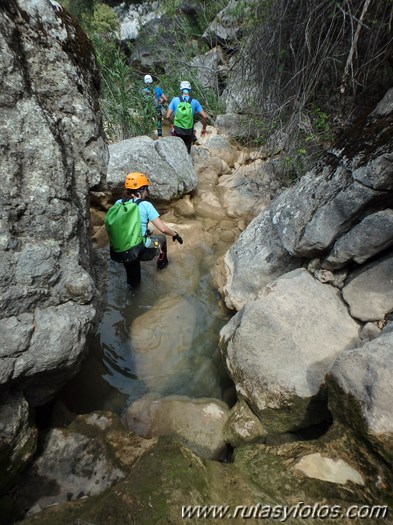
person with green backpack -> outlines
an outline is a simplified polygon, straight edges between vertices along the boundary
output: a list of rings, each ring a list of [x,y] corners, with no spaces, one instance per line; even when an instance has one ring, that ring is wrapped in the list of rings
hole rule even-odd
[[[157,270],[165,268],[168,264],[166,235],[171,236],[173,240],[183,244],[183,240],[178,233],[161,220],[157,211],[151,203],[145,200],[148,196],[149,180],[142,172],[130,172],[125,179],[125,191],[122,199],[117,200],[105,215],[104,222],[109,238],[111,259],[124,265],[127,276],[127,283],[132,290],[140,284],[141,276],[140,261],[148,261],[157,256]],[[149,221],[162,233],[155,235],[150,235],[148,228]]]
[[[186,81],[182,81],[180,84],[180,89],[181,95],[173,98],[170,103],[166,114],[166,118],[169,119],[174,115],[173,126],[173,135],[178,136],[183,139],[189,154],[191,151],[191,147],[194,140],[194,114],[201,114],[203,121],[202,135],[206,134],[206,129],[207,115],[203,109],[199,101],[191,97],[190,94],[192,88],[190,82]]]

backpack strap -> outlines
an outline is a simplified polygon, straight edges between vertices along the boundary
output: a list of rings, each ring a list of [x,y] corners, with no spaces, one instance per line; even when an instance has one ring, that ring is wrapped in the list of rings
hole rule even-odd
[[[133,199],[128,199],[122,198],[122,202],[120,203],[124,204],[129,201]],[[133,201],[135,204],[139,205],[142,200],[143,199],[135,199],[137,200]]]
[[[184,96],[180,96],[179,98],[180,102],[188,102],[190,105],[193,99],[192,97],[189,97],[188,101],[187,99],[186,101]]]

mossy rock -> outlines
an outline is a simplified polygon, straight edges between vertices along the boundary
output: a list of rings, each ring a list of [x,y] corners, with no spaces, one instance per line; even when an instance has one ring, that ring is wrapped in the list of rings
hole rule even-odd
[[[315,441],[300,441],[279,446],[252,444],[236,449],[233,463],[225,463],[201,459],[185,446],[169,437],[162,438],[133,466],[126,478],[102,494],[83,501],[69,502],[46,510],[23,521],[23,525],[69,525],[77,523],[87,523],[97,525],[125,525],[132,524],[145,525],[158,524],[184,525],[185,521],[181,514],[182,506],[229,505],[227,517],[218,520],[223,524],[244,523],[244,516],[237,519],[228,516],[237,506],[252,512],[258,505],[295,505],[302,501],[307,505],[340,505],[344,509],[356,504],[391,504],[388,487],[392,485],[393,476],[382,470],[382,466],[372,454],[339,426],[333,426],[325,436]],[[341,458],[354,466],[361,474],[365,481],[364,487],[353,483],[338,484],[310,478],[293,467],[300,458],[317,451],[325,457]],[[290,518],[291,525],[301,525],[305,520]],[[203,523],[215,525],[217,519],[204,518]],[[375,484],[377,479],[383,480],[384,486]],[[323,523],[336,524],[337,520],[327,520]],[[361,524],[352,518],[348,523],[353,524]],[[346,525],[346,520],[341,518],[340,523]],[[387,524],[383,519],[377,523]]]

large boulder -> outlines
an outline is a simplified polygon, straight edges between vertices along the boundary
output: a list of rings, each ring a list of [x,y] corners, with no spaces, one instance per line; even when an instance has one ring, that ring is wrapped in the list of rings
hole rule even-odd
[[[3,51],[0,58],[1,86],[0,94],[2,151],[0,169],[2,179],[0,233],[0,279],[2,342],[0,383],[7,388],[18,382],[18,388],[24,388],[28,399],[37,405],[47,402],[74,372],[84,352],[86,339],[96,314],[96,306],[99,296],[93,270],[94,258],[91,248],[89,225],[89,190],[103,187],[108,157],[98,103],[99,76],[92,47],[84,35],[57,2],[12,0],[3,6],[0,15],[0,31]],[[33,393],[33,385],[39,386],[39,392]],[[47,376],[48,366],[52,373]]]
[[[358,224],[353,227],[349,232],[343,235],[336,241],[330,254],[323,262],[324,268],[336,269],[341,267],[352,261],[362,264],[373,256],[382,252],[393,245],[393,209],[385,209],[367,216]]]
[[[47,507],[69,501],[84,499],[101,493],[123,478],[131,466],[154,444],[153,440],[142,440],[125,429],[119,417],[109,412],[94,412],[90,414],[78,416],[67,428],[53,428],[40,436],[39,451],[20,482],[16,494],[16,504],[20,510],[36,513]]]
[[[175,436],[199,455],[205,458],[216,459],[223,459],[225,454],[226,446],[223,433],[229,410],[225,403],[216,399],[203,398],[193,399],[183,396],[168,396],[160,399],[157,395],[149,394],[136,401],[126,410],[124,418],[126,425],[140,436],[147,438],[169,435]]]
[[[219,86],[219,77],[218,79],[219,67],[223,61],[223,54],[219,47],[210,50],[205,54],[196,56],[191,60],[190,65],[195,71],[196,76],[202,88],[206,89],[207,88],[213,90],[214,92],[218,92]]]
[[[266,285],[281,275],[300,266],[303,260],[291,256],[283,247],[277,232],[272,224],[269,210],[254,219],[242,233],[239,238],[226,254],[223,263],[225,275],[225,281],[220,290],[228,307],[239,310],[256,294]]]
[[[339,356],[328,375],[329,403],[334,416],[355,428],[367,441],[371,442],[374,447],[390,464],[393,459],[393,418],[391,408],[393,400],[393,384],[391,378],[391,365],[393,357],[393,327],[390,323],[379,337]]]
[[[388,213],[375,215],[387,208],[391,202],[393,163],[391,152],[393,145],[392,135],[389,131],[393,121],[393,105],[389,93],[373,113],[360,121],[341,138],[337,145],[338,149],[327,152],[322,161],[293,187],[280,195],[272,205],[273,222],[277,226],[284,247],[293,255],[309,257],[328,255],[330,249],[333,249],[331,257],[333,264],[338,255],[338,262],[363,260],[384,250],[392,242],[387,225],[379,234],[376,239],[371,239],[369,251],[365,253],[364,243],[352,239],[374,232],[381,223],[381,216],[388,225]],[[343,250],[350,251],[347,257]],[[351,234],[351,228],[356,228],[355,232]],[[327,260],[329,265],[330,255]]]
[[[265,287],[256,299],[248,301],[244,308],[237,313],[221,331],[221,346],[229,371],[240,397],[244,398],[269,432],[290,432],[319,422],[327,417],[325,393],[325,376],[340,353],[355,347],[359,340],[359,326],[350,316],[337,290],[316,280],[305,269],[298,269],[282,276]]]
[[[224,206],[229,217],[246,217],[249,221],[260,213],[270,205],[270,199],[269,188],[272,176],[269,164],[264,163],[261,159],[237,166],[231,175],[224,176],[220,177],[217,188]]]
[[[322,169],[318,166],[305,175],[295,186],[282,193],[272,204],[272,210],[273,222],[278,229],[281,240],[285,249],[293,255],[301,257],[313,257],[327,253],[329,249],[342,234],[347,233],[350,228],[357,223],[366,208],[383,207],[387,197],[386,193],[369,188],[353,179],[349,170],[345,167],[325,164]]]
[[[165,137],[159,140],[154,140],[146,136],[143,136],[124,140],[109,147],[110,157],[108,168],[108,185],[109,189],[123,188],[125,175],[130,172],[137,171],[145,173],[151,182],[150,197],[167,201],[181,197],[184,193],[189,193],[197,187],[197,176],[191,160],[183,141],[178,137]]]
[[[238,157],[238,151],[231,144],[228,139],[224,137],[219,135],[215,135],[207,140],[202,147],[207,149],[211,157],[219,157],[227,163],[229,167],[233,167]]]

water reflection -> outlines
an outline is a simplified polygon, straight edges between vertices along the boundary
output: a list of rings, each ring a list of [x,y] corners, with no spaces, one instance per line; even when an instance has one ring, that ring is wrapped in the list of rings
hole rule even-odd
[[[104,409],[121,413],[125,407],[148,392],[156,392],[163,396],[174,394],[185,395],[192,397],[215,397],[221,399],[223,391],[228,385],[223,362],[217,347],[219,330],[228,320],[229,315],[222,306],[216,293],[212,287],[210,271],[204,264],[206,257],[193,257],[192,263],[185,257],[178,257],[174,253],[170,265],[161,272],[157,272],[154,261],[143,263],[141,288],[135,292],[131,292],[126,288],[124,268],[120,265],[108,260],[108,289],[107,306],[96,336],[91,346],[89,355],[78,374],[64,390],[61,397],[71,411],[81,413]]]

